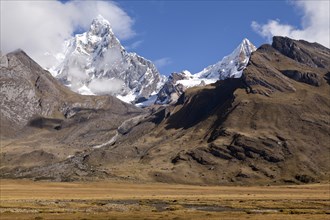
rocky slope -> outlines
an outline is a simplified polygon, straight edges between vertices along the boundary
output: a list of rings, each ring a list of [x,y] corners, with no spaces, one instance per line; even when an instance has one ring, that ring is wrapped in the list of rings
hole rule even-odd
[[[170,104],[176,102],[178,97],[182,94],[185,89],[195,86],[201,86],[213,83],[219,80],[223,80],[229,78],[240,78],[244,69],[248,63],[249,59],[251,55],[256,49],[254,45],[247,39],[243,39],[243,40],[237,47],[230,55],[226,56],[221,60],[215,64],[209,66],[204,69],[200,72],[192,74],[188,71],[184,71],[180,73],[172,73],[160,91],[158,92],[157,97],[156,104]]]
[[[74,93],[54,79],[49,72],[44,70],[21,50],[20,50],[1,56],[0,76],[1,94],[0,92],[1,118],[0,128],[1,132],[1,168],[6,169],[12,166],[33,166],[43,164],[43,165],[64,159],[71,155],[89,148],[103,143],[109,140],[120,124],[131,117],[141,114],[142,110],[110,96],[84,96]]]
[[[135,102],[146,99],[153,94],[157,93],[165,80],[165,77],[160,74],[152,62],[134,53],[127,52],[116,37],[112,31],[110,23],[101,16],[99,16],[92,21],[89,31],[79,34],[66,42],[66,48],[62,55],[56,55],[59,59],[59,63],[50,70],[53,75],[72,90],[79,93],[90,95],[90,94],[103,95],[107,94],[114,95],[126,102]]]
[[[329,145],[330,127],[329,123],[330,107],[329,63],[330,57],[330,50],[320,45],[275,36],[272,46],[266,44],[257,49],[252,55],[247,66],[243,71],[241,78],[230,78],[208,85],[189,88],[182,94],[174,105],[153,109],[150,115],[143,113],[125,121],[111,131],[108,140],[95,148],[91,147],[65,160],[53,159],[50,165],[19,166],[2,167],[0,175],[13,178],[24,177],[55,180],[73,180],[107,178],[120,178],[133,181],[156,181],[176,183],[203,184],[263,184],[308,183],[328,180],[330,167],[329,162]],[[314,58],[306,64],[297,56],[290,57],[283,49],[286,45],[299,45],[300,50],[295,46],[290,53]],[[81,136],[99,137],[98,131],[92,134],[86,133]],[[91,139],[83,139],[87,145]],[[85,123],[91,121],[86,116]],[[5,164],[12,164],[6,159]],[[50,157],[45,153],[42,157]],[[36,157],[37,151],[31,156]],[[316,64],[322,61],[322,66]],[[58,131],[52,130],[53,134]],[[2,152],[2,157],[6,157]]]

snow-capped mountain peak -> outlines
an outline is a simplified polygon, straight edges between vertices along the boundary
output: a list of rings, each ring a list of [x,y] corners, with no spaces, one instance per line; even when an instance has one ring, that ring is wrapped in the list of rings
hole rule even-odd
[[[155,103],[160,104],[165,104],[174,103],[177,99],[183,92],[187,88],[195,86],[200,86],[216,82],[218,80],[223,80],[227,78],[241,78],[243,70],[247,65],[252,52],[256,50],[256,48],[248,39],[244,38],[242,41],[230,55],[226,56],[221,60],[215,64],[211,65],[207,67],[201,71],[195,74],[191,74],[190,72],[185,70],[180,73],[172,73],[169,77],[167,81],[159,92]]]
[[[244,38],[242,41],[234,51],[229,55],[224,57],[222,60],[215,64],[207,67],[200,72],[196,74],[199,78],[206,78],[211,79],[215,78],[220,79],[233,78],[237,78],[241,77],[243,69],[244,69],[248,62],[252,52],[256,50],[256,48],[248,39]]]
[[[97,35],[101,36],[109,32],[110,31],[112,32],[111,26],[109,21],[102,17],[104,16],[101,15],[99,15],[95,18],[94,18],[91,24],[89,32],[91,32],[95,35]]]
[[[157,93],[165,80],[165,77],[160,74],[152,62],[134,53],[127,52],[115,35],[112,30],[110,22],[99,15],[92,22],[88,31],[84,33],[76,35],[65,43],[65,51],[59,56],[59,63],[51,69],[52,74],[66,85],[70,87],[72,90],[82,94],[91,94],[102,95],[107,94],[114,95],[126,102],[135,102],[140,99],[147,99],[153,94]]]

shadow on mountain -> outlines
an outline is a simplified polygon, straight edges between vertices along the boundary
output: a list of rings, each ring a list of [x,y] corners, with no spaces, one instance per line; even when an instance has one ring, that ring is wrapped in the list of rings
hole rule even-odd
[[[42,117],[38,117],[36,118],[31,120],[28,124],[29,126],[37,128],[48,128],[58,130],[60,130],[62,126],[61,125],[63,121],[64,120],[59,119],[47,118]]]
[[[223,120],[228,111],[232,107],[232,103],[235,97],[234,93],[236,89],[240,88],[244,88],[244,85],[242,79],[227,79],[205,87],[201,89],[195,88],[188,90],[183,94],[180,97],[176,105],[175,109],[184,106],[184,108],[181,108],[172,114],[167,121],[166,129],[177,129],[182,128],[187,129],[194,126],[200,122],[206,119],[209,115],[217,114],[219,118],[219,122]]]

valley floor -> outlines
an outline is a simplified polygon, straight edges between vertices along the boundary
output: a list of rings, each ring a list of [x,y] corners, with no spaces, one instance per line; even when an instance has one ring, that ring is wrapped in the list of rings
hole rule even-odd
[[[33,219],[37,220],[48,219],[164,219],[273,219],[330,219],[330,184],[271,186],[255,186],[251,187],[241,186],[200,186],[151,183],[136,183],[103,181],[99,182],[78,182],[70,183],[36,182],[25,180],[1,180],[0,219]]]

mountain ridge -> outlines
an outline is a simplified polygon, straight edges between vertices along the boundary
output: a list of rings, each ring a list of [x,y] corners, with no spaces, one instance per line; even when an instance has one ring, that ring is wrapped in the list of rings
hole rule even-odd
[[[167,81],[157,95],[156,104],[172,104],[176,102],[178,98],[183,92],[187,88],[195,86],[203,86],[209,84],[214,83],[219,80],[223,80],[229,78],[241,78],[243,70],[246,66],[252,53],[257,49],[255,47],[248,39],[244,38],[240,44],[232,51],[232,53],[224,57],[216,63],[205,68],[201,71],[193,74],[186,70],[179,73],[173,73],[169,76]]]
[[[66,42],[66,48],[64,53],[57,56],[60,61],[49,71],[64,84],[69,87],[74,91],[86,95],[97,95],[108,94],[113,95],[122,100],[129,103],[137,103],[138,106],[148,106],[154,104],[166,104],[173,103],[181,94],[184,89],[189,87],[213,83],[218,80],[233,77],[240,77],[242,70],[246,65],[251,54],[256,48],[247,38],[243,39],[240,45],[230,54],[215,64],[209,66],[197,73],[191,74],[186,71],[186,74],[181,74],[180,78],[180,82],[174,82],[170,77],[166,77],[160,74],[152,62],[140,56],[133,52],[127,52],[113,33],[109,22],[100,15],[92,21],[90,28],[87,32],[77,35]]]

